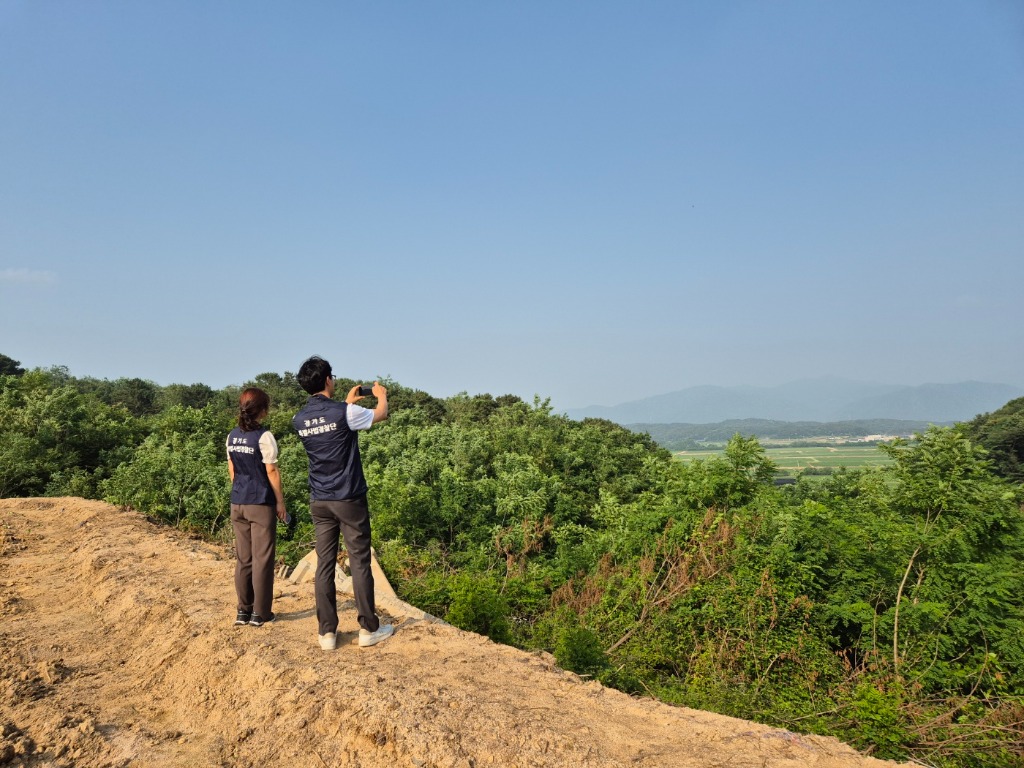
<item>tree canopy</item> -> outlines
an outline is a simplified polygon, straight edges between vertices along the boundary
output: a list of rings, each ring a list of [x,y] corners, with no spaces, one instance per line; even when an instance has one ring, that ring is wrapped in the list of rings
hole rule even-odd
[[[963,426],[963,430],[973,441],[987,449],[994,463],[995,471],[1007,478],[1018,483],[1024,482],[1024,398],[1016,398],[993,413],[980,415]]]
[[[0,376],[7,375],[20,376],[26,371],[20,367],[20,362],[11,358],[6,355],[0,354]]]

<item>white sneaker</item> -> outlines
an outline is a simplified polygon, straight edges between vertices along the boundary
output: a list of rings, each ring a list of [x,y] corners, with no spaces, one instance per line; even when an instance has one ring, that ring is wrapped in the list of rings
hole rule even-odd
[[[335,650],[337,640],[336,633],[326,633],[328,634],[318,635],[319,644],[321,649],[326,650]]]
[[[360,629],[359,638],[359,647],[370,647],[388,638],[394,634],[394,626],[390,624],[381,624],[377,631],[371,633],[364,629]]]

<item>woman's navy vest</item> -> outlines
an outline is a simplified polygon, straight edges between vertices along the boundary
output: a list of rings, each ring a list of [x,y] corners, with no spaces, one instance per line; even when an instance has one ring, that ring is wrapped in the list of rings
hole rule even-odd
[[[259,444],[260,437],[269,430],[261,427],[252,431],[244,431],[236,427],[228,436],[227,449],[234,468],[234,478],[231,495],[231,503],[236,504],[261,505],[275,505],[275,496],[269,481]]]

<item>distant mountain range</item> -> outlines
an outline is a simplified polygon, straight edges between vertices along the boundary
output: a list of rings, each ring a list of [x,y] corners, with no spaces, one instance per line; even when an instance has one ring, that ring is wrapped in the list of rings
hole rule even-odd
[[[811,421],[828,422],[873,419],[896,419],[939,423],[970,420],[978,414],[996,410],[1014,398],[1024,396],[1024,387],[973,381],[949,384],[926,384],[915,386],[868,383],[830,377],[796,381],[773,387],[739,386],[699,386],[611,406],[595,406],[568,410],[565,414],[574,419],[590,417],[603,418],[624,425],[670,423],[708,424],[737,419],[767,419],[781,421]]]

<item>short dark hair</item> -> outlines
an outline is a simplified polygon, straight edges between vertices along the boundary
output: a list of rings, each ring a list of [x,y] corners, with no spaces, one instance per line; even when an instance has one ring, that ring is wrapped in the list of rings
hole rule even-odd
[[[297,375],[297,379],[301,387],[309,394],[316,394],[326,389],[326,381],[332,374],[332,369],[330,363],[322,358],[314,355],[302,363]]]

